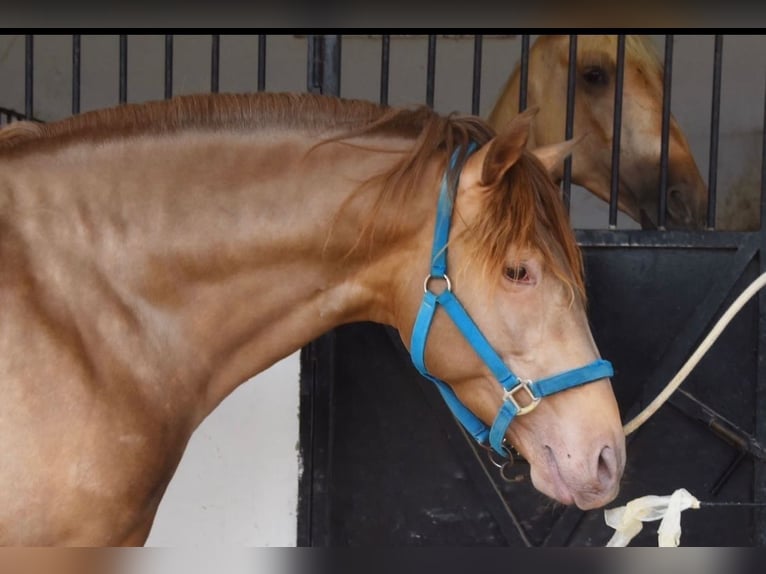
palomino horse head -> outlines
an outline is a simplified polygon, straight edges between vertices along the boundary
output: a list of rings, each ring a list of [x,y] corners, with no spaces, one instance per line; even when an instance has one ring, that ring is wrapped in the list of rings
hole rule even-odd
[[[639,36],[626,36],[620,167],[619,209],[644,225],[657,226],[663,90],[663,68],[649,42]],[[574,137],[587,136],[573,153],[572,180],[608,202],[610,196],[611,164],[617,45],[616,36],[602,35],[580,35],[578,39],[575,94]],[[566,117],[569,41],[567,36],[541,36],[530,49],[528,96],[528,105],[541,107],[541,112],[535,123],[532,139],[535,145],[543,145],[563,139]],[[707,199],[707,191],[686,139],[675,119],[671,117],[669,151],[666,224],[670,228],[704,228]],[[490,123],[497,129],[518,111],[519,74],[517,69],[507,83],[490,116]],[[554,175],[561,179],[564,165],[555,167]]]
[[[586,365],[602,364],[586,319],[581,255],[547,166],[557,164],[571,149],[569,141],[530,152],[525,149],[533,111],[526,111],[466,159],[459,177],[449,238],[447,288],[459,300],[497,354],[486,359],[475,343],[476,336],[466,332],[448,301],[442,301],[444,312],[433,302],[424,301],[414,328],[416,332],[424,314],[434,319],[426,342],[417,343],[418,335],[413,335],[411,352],[418,366],[418,354],[425,350],[426,374],[448,383],[460,401],[477,418],[479,427],[492,426],[508,398],[498,382],[507,365],[514,379],[541,382],[562,373],[581,372]],[[586,383],[542,398],[527,414],[518,413],[507,428],[501,424],[493,442],[494,449],[504,437],[530,461],[532,482],[539,490],[560,501],[586,509],[605,505],[616,496],[625,461],[624,438],[618,410],[607,373],[598,374],[577,382]],[[530,406],[533,395],[516,386],[518,407]],[[423,233],[424,242],[429,244],[434,228],[429,226]],[[420,281],[407,283],[409,292],[423,288]],[[416,310],[408,308],[405,315],[415,318]],[[411,323],[400,330],[413,332]],[[430,277],[438,277],[432,265]]]

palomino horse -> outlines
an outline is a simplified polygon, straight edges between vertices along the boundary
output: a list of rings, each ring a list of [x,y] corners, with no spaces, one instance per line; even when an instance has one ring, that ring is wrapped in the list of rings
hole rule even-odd
[[[649,40],[632,34],[626,38],[618,208],[645,227],[657,227],[663,91],[663,68]],[[588,134],[572,153],[572,181],[608,202],[610,196],[616,62],[616,36],[581,34],[578,38],[573,133],[575,138]],[[563,139],[565,130],[569,50],[569,36],[540,36],[530,49],[529,60],[528,105],[541,107],[530,137],[530,146],[545,145]],[[707,203],[707,190],[684,135],[675,119],[671,117],[668,164],[667,228],[704,228]],[[519,108],[520,69],[518,65],[508,80],[489,117],[489,124],[497,130],[517,113]],[[559,179],[563,178],[563,164],[555,168],[553,175]]]
[[[581,256],[546,166],[559,161],[571,146],[567,143],[529,152],[525,148],[532,113],[521,114],[497,136],[477,117],[441,117],[428,109],[400,110],[311,95],[192,96],[89,113],[47,125],[21,123],[0,132],[0,215],[1,219],[0,426],[0,540],[20,544],[143,544],[161,498],[194,428],[239,384],[333,327],[353,321],[370,320],[394,326],[433,379],[449,383],[441,388],[465,423],[492,426],[492,447],[501,452],[507,439],[529,460],[535,487],[561,502],[593,509],[615,498],[625,459],[623,432],[616,402],[586,320]],[[494,378],[509,367],[517,374],[501,383]],[[480,333],[465,331],[468,312]]]

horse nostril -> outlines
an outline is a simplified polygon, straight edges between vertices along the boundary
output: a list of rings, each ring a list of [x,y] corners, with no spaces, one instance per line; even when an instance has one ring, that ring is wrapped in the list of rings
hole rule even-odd
[[[677,185],[668,189],[667,198],[667,208],[668,212],[675,221],[676,224],[688,225],[693,223],[694,219],[693,211],[688,201],[687,195],[682,185]]]
[[[617,478],[617,468],[618,466],[614,450],[608,446],[604,446],[601,450],[598,457],[597,476],[599,484],[603,487],[610,487]]]

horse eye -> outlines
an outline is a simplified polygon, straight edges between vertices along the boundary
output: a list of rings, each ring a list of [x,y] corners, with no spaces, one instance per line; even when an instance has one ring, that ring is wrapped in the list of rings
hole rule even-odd
[[[519,266],[515,267],[506,267],[505,274],[508,279],[514,282],[527,282],[529,278],[528,272],[524,266]]]
[[[606,72],[602,67],[598,66],[587,67],[583,72],[583,77],[586,82],[592,85],[607,85],[609,81],[608,76]]]

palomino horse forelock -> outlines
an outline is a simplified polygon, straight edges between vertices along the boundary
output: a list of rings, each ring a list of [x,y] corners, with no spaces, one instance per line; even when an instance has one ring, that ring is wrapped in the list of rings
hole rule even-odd
[[[501,360],[520,378],[537,381],[600,359],[586,318],[581,256],[548,169],[570,150],[568,143],[529,152],[525,147],[533,114],[522,114],[497,135],[478,117],[442,117],[427,108],[407,110],[312,95],[254,94],[190,96],[99,111],[44,125],[18,124],[0,132],[0,297],[4,316],[0,324],[0,541],[7,544],[115,545],[144,543],[160,501],[194,429],[236,386],[335,326],[365,319],[394,326],[408,345],[430,266],[437,198],[450,155],[474,143],[479,148],[452,174],[454,213],[448,239],[452,289]],[[516,418],[504,435],[530,462],[532,481],[539,490],[564,503],[594,509],[616,497],[625,459],[623,429],[609,379],[602,379],[543,398],[534,411]],[[445,382],[476,418],[489,426],[503,404],[503,389],[444,313],[436,312],[423,354],[429,372]]]

